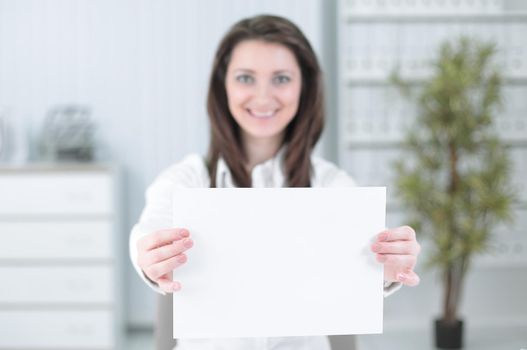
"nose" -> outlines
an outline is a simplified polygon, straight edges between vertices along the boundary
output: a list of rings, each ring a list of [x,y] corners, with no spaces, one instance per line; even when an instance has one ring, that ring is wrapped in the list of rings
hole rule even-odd
[[[260,102],[265,103],[272,99],[273,97],[273,92],[271,84],[265,83],[259,83],[256,88],[255,95],[255,99]]]

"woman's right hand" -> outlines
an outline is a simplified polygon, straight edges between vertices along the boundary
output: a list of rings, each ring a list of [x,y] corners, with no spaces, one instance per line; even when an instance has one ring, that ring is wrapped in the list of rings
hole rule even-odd
[[[183,264],[187,261],[187,256],[183,253],[194,245],[188,230],[181,228],[175,228],[173,229],[164,229],[153,232],[144,236],[137,242],[138,256],[138,263],[145,275],[152,281],[156,283],[164,292],[170,293],[180,290],[181,286],[180,282],[172,280],[172,271]]]

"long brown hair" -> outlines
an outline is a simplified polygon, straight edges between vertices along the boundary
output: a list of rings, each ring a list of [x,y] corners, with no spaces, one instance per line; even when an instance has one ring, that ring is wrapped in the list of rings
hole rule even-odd
[[[207,160],[211,187],[216,187],[216,172],[218,160],[222,157],[231,171],[233,181],[237,187],[251,187],[251,177],[244,165],[248,159],[241,141],[240,128],[232,116],[228,107],[225,78],[232,51],[237,44],[246,40],[261,40],[266,42],[282,44],[293,52],[299,65],[302,76],[301,94],[297,113],[286,128],[283,144],[287,144],[284,157],[284,166],[286,185],[290,187],[310,187],[310,177],[312,170],[310,155],[323,130],[323,88],[322,75],[317,58],[309,42],[297,26],[285,18],[268,15],[261,15],[244,19],[234,24],[221,41],[215,55],[209,85],[207,107],[211,128],[211,136]]]

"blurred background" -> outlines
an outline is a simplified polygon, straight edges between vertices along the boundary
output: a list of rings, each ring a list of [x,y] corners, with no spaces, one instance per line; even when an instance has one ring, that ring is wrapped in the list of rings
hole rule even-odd
[[[511,176],[519,198],[514,207],[514,224],[496,229],[492,252],[477,257],[468,275],[460,311],[467,323],[467,349],[527,349],[527,123],[527,1],[521,0],[199,0],[193,1],[143,0],[0,0],[0,349],[153,349],[157,296],[137,277],[128,258],[128,236],[144,205],[144,191],[158,173],[190,152],[205,154],[209,140],[205,98],[212,57],[222,35],[239,19],[262,13],[282,15],[297,23],[312,43],[325,73],[327,97],[327,124],[316,153],[342,166],[362,185],[388,186],[387,225],[394,226],[405,223],[405,209],[394,194],[392,162],[402,156],[405,131],[415,121],[416,105],[395,93],[388,77],[395,67],[418,89],[430,76],[429,61],[437,57],[440,43],[463,35],[494,42],[498,46],[495,62],[503,74],[504,108],[496,115],[492,126],[507,145],[512,164]],[[442,294],[439,274],[419,267],[422,282],[418,288],[405,288],[385,301],[384,335],[359,336],[355,346],[360,349],[402,348],[411,349],[432,349],[432,321],[441,311]]]

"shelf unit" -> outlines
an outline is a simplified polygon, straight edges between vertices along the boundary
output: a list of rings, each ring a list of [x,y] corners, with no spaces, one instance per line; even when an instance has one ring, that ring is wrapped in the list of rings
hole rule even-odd
[[[514,209],[515,224],[497,228],[492,251],[473,260],[475,275],[506,275],[509,289],[522,290],[526,288],[527,250],[527,182],[524,177],[527,172],[527,1],[511,0],[337,0],[337,25],[338,163],[353,176],[358,184],[366,186],[387,186],[387,227],[393,227],[406,223],[405,209],[395,196],[393,162],[404,156],[403,143],[406,130],[415,119],[417,111],[412,103],[401,96],[388,80],[390,75],[397,67],[402,77],[417,91],[431,73],[429,62],[436,56],[441,42],[463,35],[495,42],[498,54],[494,63],[504,71],[504,109],[496,116],[495,127],[508,146],[513,166],[512,180],[520,200]],[[411,333],[423,328],[423,323],[435,317],[439,311],[440,288],[427,270],[418,265],[418,271],[427,282],[414,291],[406,290],[385,304],[385,330],[398,336],[406,331]],[[518,324],[527,325],[526,308],[519,307],[523,301],[507,296],[498,296],[499,312],[492,312],[481,306],[503,291],[483,284],[478,278],[468,282],[467,289],[473,293],[462,310],[467,316],[493,324],[501,317],[513,319]],[[378,342],[366,343],[372,347],[393,346],[388,337],[379,337]],[[424,263],[427,253],[426,240],[422,239],[423,251],[420,260]]]
[[[115,171],[112,167],[100,165],[41,165],[5,166],[0,167],[0,277],[2,284],[0,291],[0,349],[120,349],[123,329],[121,298],[120,244],[118,240]]]
[[[389,163],[401,156],[405,132],[416,116],[415,105],[401,96],[389,81],[390,74],[397,68],[404,79],[411,82],[412,89],[418,90],[431,73],[430,61],[436,56],[440,42],[463,35],[495,42],[498,54],[495,64],[504,70],[504,109],[496,118],[495,123],[498,134],[509,144],[515,168],[514,179],[523,204],[527,203],[527,186],[521,175],[527,173],[527,85],[527,2],[515,0],[338,0],[338,116],[338,159],[357,179],[360,184],[391,184],[393,175]],[[397,207],[397,203],[392,201],[388,206]]]
[[[339,149],[344,150],[351,146],[367,147],[400,145],[404,136],[404,131],[415,116],[415,110],[409,102],[401,98],[394,87],[389,82],[389,76],[397,66],[402,77],[417,89],[431,74],[430,62],[436,55],[439,45],[442,41],[464,35],[496,43],[498,52],[496,64],[504,70],[504,95],[506,108],[496,121],[498,134],[513,145],[525,146],[527,142],[527,103],[524,98],[527,94],[527,3],[508,0],[339,0],[339,63],[339,112],[340,120]],[[341,151],[338,159],[342,159]]]

